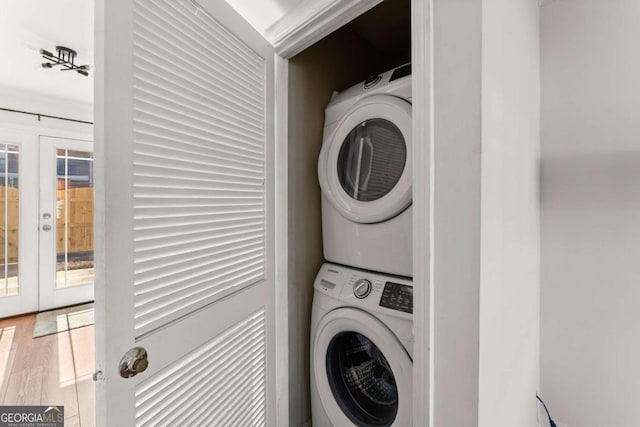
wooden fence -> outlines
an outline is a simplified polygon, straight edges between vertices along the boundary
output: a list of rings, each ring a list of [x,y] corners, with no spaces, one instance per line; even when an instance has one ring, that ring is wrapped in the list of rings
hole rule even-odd
[[[18,197],[19,189],[11,187],[0,186],[0,264],[4,264],[5,250],[5,236],[7,236],[8,244],[8,264],[16,263],[18,259],[18,240],[19,236],[18,229],[19,220]],[[5,225],[5,204],[8,203],[7,222]],[[7,198],[5,201],[5,189]]]
[[[67,234],[68,246],[68,251],[70,255],[89,252],[93,250],[93,218],[94,214],[93,207],[93,188],[74,188],[67,190],[68,224]],[[5,230],[7,231],[8,243],[8,263],[17,263],[19,246],[18,237],[19,213],[18,188],[9,187],[7,191],[7,198],[5,202],[5,187],[0,186],[0,263],[4,259],[5,237]],[[56,226],[59,231],[56,236],[56,248],[58,255],[64,255],[65,245],[64,225],[65,217],[64,190],[57,190],[57,204],[55,213],[56,219]],[[5,204],[7,204],[7,224],[5,224]]]

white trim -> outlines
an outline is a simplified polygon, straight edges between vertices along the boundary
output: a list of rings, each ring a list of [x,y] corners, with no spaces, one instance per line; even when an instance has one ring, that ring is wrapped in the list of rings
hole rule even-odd
[[[433,0],[412,0],[411,10],[412,66],[412,86],[413,130],[414,140],[429,142],[424,144],[413,144],[413,273],[414,283],[429,285],[414,287],[414,327],[415,335],[413,357],[413,419],[416,426],[433,426],[433,389],[431,380],[434,370],[433,355],[430,351],[434,335],[432,318],[434,314],[433,299],[434,286],[433,267],[433,237],[434,177],[433,152],[434,148],[433,117]]]
[[[288,354],[289,343],[288,336],[289,331],[288,294],[288,61],[275,54],[275,133],[275,232],[276,271],[275,276],[275,296],[276,384],[276,425],[289,425],[289,377]]]
[[[380,3],[383,0],[305,0],[275,23],[265,30],[265,37],[273,46],[277,54],[287,59],[295,55]]]

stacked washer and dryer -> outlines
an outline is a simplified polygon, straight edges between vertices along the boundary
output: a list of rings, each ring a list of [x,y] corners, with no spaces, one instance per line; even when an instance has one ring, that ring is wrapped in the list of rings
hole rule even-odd
[[[411,426],[413,326],[412,244],[411,99],[411,65],[407,64],[366,80],[334,96],[326,109],[323,143],[318,164],[319,181],[322,191],[322,217],[324,256],[328,262],[323,265],[315,280],[310,342],[312,419],[314,427],[379,426]]]

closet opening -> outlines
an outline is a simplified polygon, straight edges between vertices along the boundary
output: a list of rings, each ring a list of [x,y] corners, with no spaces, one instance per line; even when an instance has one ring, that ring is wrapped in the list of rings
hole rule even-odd
[[[315,377],[310,354],[320,315],[316,313],[313,319],[314,282],[327,258],[327,252],[347,251],[347,255],[357,252],[357,245],[380,247],[359,259],[344,258],[340,253],[331,262],[342,269],[340,274],[351,272],[372,272],[357,278],[371,282],[371,288],[361,301],[374,304],[369,315],[383,323],[387,321],[386,315],[399,313],[400,322],[409,325],[409,332],[397,331],[393,338],[410,362],[412,305],[411,270],[411,180],[411,0],[386,0],[288,60],[288,208],[289,420],[291,425],[306,425],[310,421]],[[336,404],[349,420],[358,424],[360,418],[371,420],[379,413],[384,413],[387,421],[410,414],[411,385],[392,373],[394,355],[385,354],[365,372],[357,362],[342,378],[359,371],[375,374],[373,381],[356,383],[356,388],[374,387],[390,406],[383,412],[371,406],[366,393],[359,396],[362,411],[353,418],[345,407],[349,403]],[[333,183],[325,184],[344,193],[346,210],[330,213],[341,220],[362,219],[364,240],[350,247],[338,241],[333,248],[327,247],[327,206],[323,206],[322,166],[318,163],[322,154],[331,157],[325,164],[341,170]],[[353,104],[353,97],[364,98],[370,95],[384,97],[382,103],[363,106],[359,113],[371,115],[369,120],[352,118],[353,123],[336,130],[350,109],[346,104]],[[345,133],[338,137],[343,143],[334,153],[322,152],[323,143],[336,131]],[[349,336],[363,336],[360,343],[370,351],[379,352],[386,344],[365,336],[361,330]],[[349,197],[363,206],[364,212],[349,212]],[[377,214],[367,213],[365,203],[377,203]],[[382,105],[388,101],[398,103],[402,113],[395,111],[395,106]],[[391,302],[391,307],[383,307],[382,297]],[[352,340],[343,344],[344,348],[358,344]],[[343,285],[353,289],[348,277]],[[405,305],[400,309],[396,303],[400,300]],[[329,104],[337,107],[328,111]],[[330,364],[328,359],[319,364]]]

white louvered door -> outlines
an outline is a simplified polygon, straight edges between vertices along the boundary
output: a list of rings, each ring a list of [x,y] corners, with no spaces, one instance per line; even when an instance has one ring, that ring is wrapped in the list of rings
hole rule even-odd
[[[103,185],[96,189],[97,262],[96,281],[97,319],[97,368],[102,374],[97,386],[98,424],[105,426],[252,426],[275,425],[274,237],[274,54],[271,47],[222,0],[143,0],[121,1],[99,0],[96,6],[96,171]],[[148,355],[148,369],[126,380],[120,376],[118,367],[121,357],[132,347],[143,347]]]

